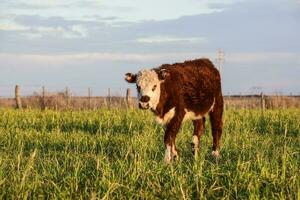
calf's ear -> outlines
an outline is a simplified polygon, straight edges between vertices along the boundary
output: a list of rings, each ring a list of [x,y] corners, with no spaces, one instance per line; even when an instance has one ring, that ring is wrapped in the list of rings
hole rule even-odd
[[[136,81],[136,75],[131,73],[126,73],[125,76],[125,80],[129,83],[135,83]]]
[[[166,69],[162,69],[157,72],[158,74],[159,81],[160,80],[164,80],[170,75],[168,71]]]

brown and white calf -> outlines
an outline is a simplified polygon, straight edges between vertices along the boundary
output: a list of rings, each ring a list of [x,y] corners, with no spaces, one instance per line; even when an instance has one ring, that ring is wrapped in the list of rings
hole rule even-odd
[[[173,157],[178,156],[175,143],[175,139],[178,132],[183,121],[190,119],[193,121],[194,129],[192,141],[193,147],[193,153],[196,154],[199,146],[200,136],[204,133],[205,116],[208,112],[211,124],[213,140],[213,149],[212,154],[217,157],[219,153],[222,130],[223,96],[222,98],[220,75],[218,71],[213,65],[211,61],[207,59],[197,59],[190,61],[185,61],[184,63],[164,64],[157,68],[141,70],[137,74],[127,73],[125,80],[130,83],[136,83],[138,94],[139,108],[144,109],[150,109],[156,117],[157,122],[166,126],[164,140],[166,148],[165,157],[165,162],[169,163]]]

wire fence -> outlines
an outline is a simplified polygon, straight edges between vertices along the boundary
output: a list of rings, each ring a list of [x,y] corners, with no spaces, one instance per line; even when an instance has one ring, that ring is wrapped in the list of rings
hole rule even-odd
[[[37,86],[20,86],[16,86],[2,87],[0,85],[0,107],[34,108],[66,110],[67,109],[96,109],[104,107],[110,108],[115,107],[134,107],[136,104],[136,98],[132,97],[132,91],[128,88],[108,88],[104,89],[92,87],[66,87],[62,89],[58,89],[53,87]]]
[[[130,107],[133,108],[137,107],[137,102],[135,90],[132,90],[128,88],[108,88],[86,87],[68,87],[60,88],[40,86],[0,86],[0,107],[34,108],[40,109],[73,110],[96,109],[105,107],[108,108],[126,108]],[[243,94],[235,95],[224,95],[224,105],[225,109],[262,109],[295,108],[300,108],[300,95],[292,95],[294,94],[286,95],[278,94],[266,95],[262,93],[260,94],[255,94],[247,95]]]
[[[116,96],[124,96],[127,94],[123,91],[126,91],[126,88],[110,88],[92,87],[88,87],[76,86],[66,87],[46,86],[24,85],[20,85],[20,94],[25,97],[26,96],[30,96],[41,95],[44,89],[45,90],[46,90],[47,95],[52,95],[56,94],[63,93],[67,90],[72,96],[88,96],[89,92],[92,96],[109,96],[107,95]],[[15,85],[0,85],[0,98],[14,98],[15,96]]]

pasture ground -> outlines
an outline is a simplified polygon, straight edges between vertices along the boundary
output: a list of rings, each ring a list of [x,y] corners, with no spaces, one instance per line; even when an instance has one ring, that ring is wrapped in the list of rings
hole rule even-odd
[[[164,164],[163,128],[156,124],[150,112],[135,110],[127,110],[67,111],[63,112],[49,111],[0,109],[0,199],[7,199],[119,199],[295,199],[300,198],[300,109],[276,110],[266,110],[262,116],[259,110],[226,110],[224,117],[224,132],[222,138],[221,158],[216,160],[210,156],[212,143],[211,131],[209,129],[209,123],[206,123],[207,129],[201,140],[201,149],[198,157],[195,161],[191,153],[192,123],[184,123],[177,138],[177,145],[179,152],[180,159],[170,165]]]

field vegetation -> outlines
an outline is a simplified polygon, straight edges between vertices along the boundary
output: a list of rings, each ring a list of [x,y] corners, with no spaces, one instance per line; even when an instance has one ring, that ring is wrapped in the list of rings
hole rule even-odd
[[[180,159],[169,165],[164,164],[163,128],[155,123],[151,113],[134,109],[103,109],[95,111],[52,111],[0,109],[0,199],[7,199],[118,199],[250,199],[299,199],[300,193],[300,109],[274,110],[266,110],[263,114],[258,110],[226,110],[224,117],[224,132],[222,138],[221,158],[217,160],[210,156],[211,152],[212,140],[209,123],[206,123],[206,132],[201,140],[201,149],[198,157],[195,161],[191,152],[192,123],[185,123],[178,134],[177,143]]]

